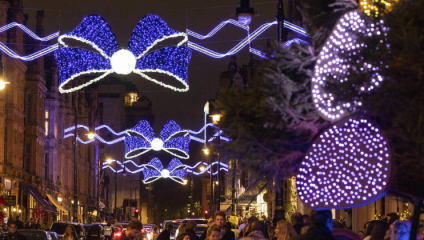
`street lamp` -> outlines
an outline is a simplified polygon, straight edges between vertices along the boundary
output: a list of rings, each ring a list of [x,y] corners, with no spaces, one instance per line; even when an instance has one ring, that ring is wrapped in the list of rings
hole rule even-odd
[[[209,155],[210,151],[206,146],[204,149],[203,147],[203,150],[201,151],[203,151],[205,155]]]
[[[117,162],[115,159],[115,196],[114,209],[116,215],[117,205]],[[114,161],[110,158],[109,157],[106,161],[109,165]]]
[[[215,114],[211,116],[212,118],[213,123],[216,124],[220,121],[221,117],[221,115],[219,114]]]
[[[256,15],[254,9],[250,7],[249,0],[240,0],[240,7],[238,8],[236,8],[236,12],[235,14],[238,18],[238,22],[241,24],[245,25],[249,25],[251,22],[252,16]]]
[[[200,170],[202,173],[205,169],[205,167],[201,166],[200,169]]]
[[[6,84],[9,84],[11,82],[8,82],[2,79],[0,79],[0,90],[3,90],[5,88]]]
[[[96,134],[92,132],[88,132],[90,133],[86,134],[89,140],[91,140],[95,138]]]
[[[184,185],[186,185],[188,181],[187,179],[184,179],[183,182]]]

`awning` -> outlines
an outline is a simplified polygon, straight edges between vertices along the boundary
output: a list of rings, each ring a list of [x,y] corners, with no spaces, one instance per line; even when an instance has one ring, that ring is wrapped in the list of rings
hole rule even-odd
[[[50,194],[46,194],[51,203],[64,213],[67,214],[68,212],[68,210],[57,202],[54,197],[53,198]]]
[[[58,213],[58,212],[55,207],[50,204],[42,195],[37,189],[26,185],[23,186],[26,188],[26,189],[36,200],[42,207],[45,211],[56,213]]]

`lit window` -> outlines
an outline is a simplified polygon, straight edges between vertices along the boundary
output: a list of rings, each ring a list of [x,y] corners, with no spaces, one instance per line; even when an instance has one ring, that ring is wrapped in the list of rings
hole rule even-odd
[[[49,134],[49,111],[45,111],[45,136],[48,136]]]
[[[49,111],[45,111],[45,119],[49,119]]]

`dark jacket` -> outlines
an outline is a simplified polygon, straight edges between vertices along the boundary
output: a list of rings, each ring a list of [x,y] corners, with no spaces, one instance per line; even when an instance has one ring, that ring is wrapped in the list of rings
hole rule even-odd
[[[305,234],[300,235],[290,238],[290,240],[335,240],[335,238],[333,236],[331,231],[325,226],[311,226],[307,231]]]
[[[26,237],[21,234],[17,232],[13,233],[14,234],[10,233],[5,237],[5,240],[26,240]]]
[[[16,224],[18,230],[19,229],[24,229],[24,225],[22,221],[18,220],[17,219],[14,223]]]
[[[249,235],[241,238],[238,240],[269,240],[269,239],[265,237],[262,231],[252,231]]]
[[[235,233],[229,229],[227,228],[225,233],[223,237],[219,240],[235,240]],[[203,233],[200,238],[200,240],[204,240],[207,239],[207,230],[209,229],[206,229]],[[191,240],[191,238],[189,239]]]
[[[293,226],[294,230],[296,231],[297,235],[300,235],[301,234],[301,230],[304,225],[303,224],[298,222],[299,223],[295,223]]]
[[[165,229],[158,235],[157,240],[170,240],[170,234],[171,232],[166,229]]]
[[[190,240],[200,240],[200,238],[198,237],[193,229],[186,229],[186,234],[188,234],[190,238]]]

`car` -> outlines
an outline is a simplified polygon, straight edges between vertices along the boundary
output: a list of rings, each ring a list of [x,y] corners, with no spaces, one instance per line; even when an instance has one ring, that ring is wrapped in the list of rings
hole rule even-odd
[[[126,231],[129,223],[130,222],[124,221],[120,222],[115,223],[115,225],[121,225],[123,229],[123,231]]]
[[[84,227],[82,224],[73,222],[57,221],[58,222],[53,222],[51,229],[52,232],[56,232],[59,237],[59,240],[63,240],[63,236],[68,225],[72,225],[75,229],[77,232],[79,239],[80,240],[86,240],[86,234],[84,228]]]
[[[56,233],[51,231],[47,231],[51,236],[52,240],[59,240],[58,234]]]
[[[203,233],[208,227],[208,225],[206,224],[198,224],[195,229],[195,232],[198,237],[200,237]]]
[[[175,240],[176,233],[178,229],[181,224],[181,220],[167,220],[163,222],[163,229],[164,229],[170,224],[174,225],[173,226],[173,231],[171,231],[170,238],[170,240]]]
[[[143,224],[143,231],[147,233],[147,238],[148,240],[152,240],[153,238],[153,230],[155,226],[154,224]]]
[[[42,230],[30,229],[19,229],[18,232],[24,236],[25,236],[26,240],[52,240],[51,234],[46,231]]]

